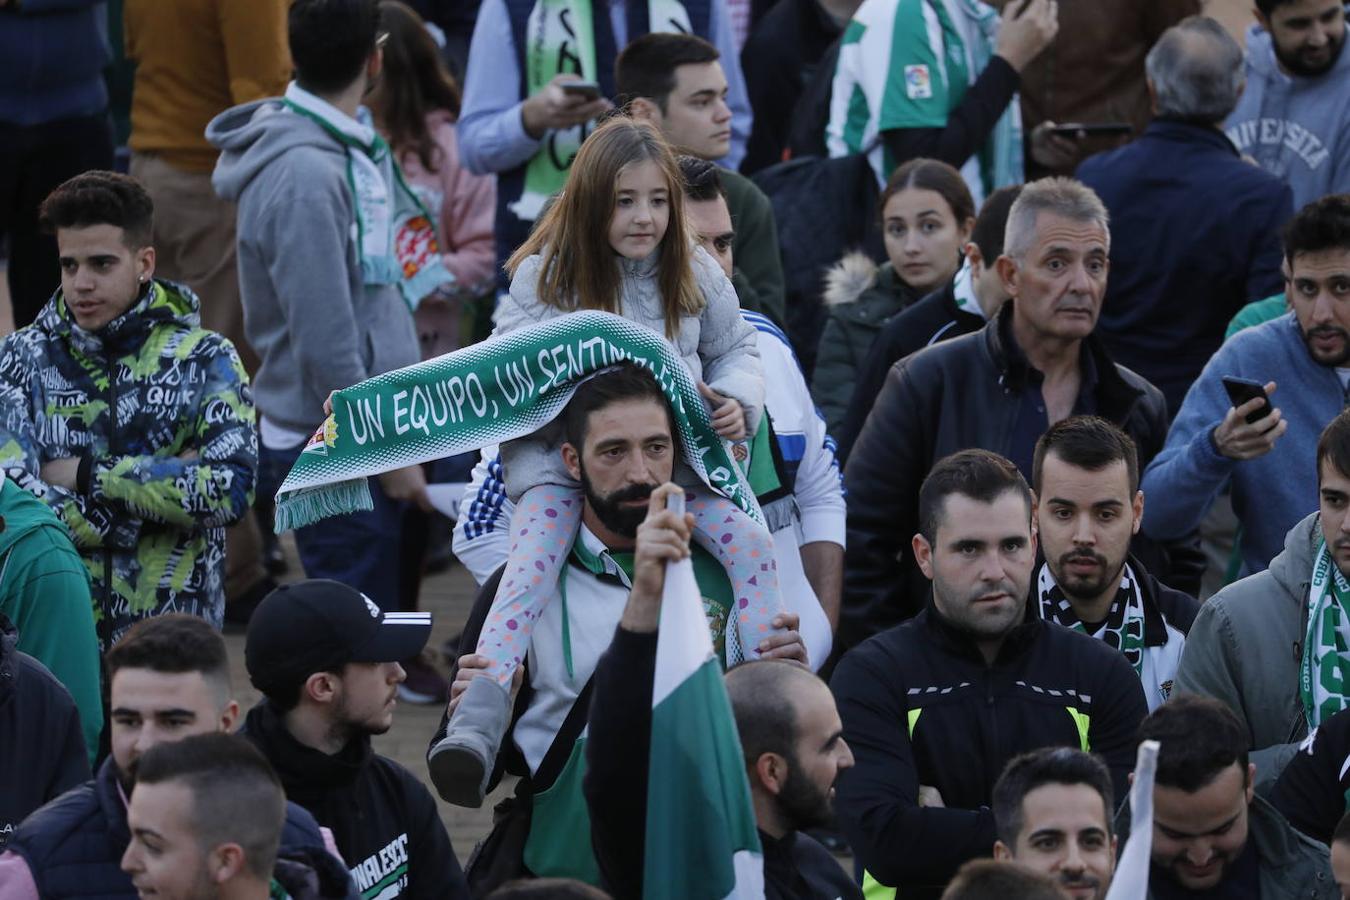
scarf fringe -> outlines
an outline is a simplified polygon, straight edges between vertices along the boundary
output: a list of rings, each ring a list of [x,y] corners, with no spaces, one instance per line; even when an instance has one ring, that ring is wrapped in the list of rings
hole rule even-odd
[[[301,489],[278,493],[274,513],[274,530],[277,534],[311,525],[325,518],[372,510],[374,506],[367,478],[341,481],[319,487]]]

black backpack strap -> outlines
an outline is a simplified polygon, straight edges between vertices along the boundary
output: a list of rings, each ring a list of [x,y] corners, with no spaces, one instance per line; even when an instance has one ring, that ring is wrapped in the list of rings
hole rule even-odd
[[[533,793],[539,793],[551,787],[566,766],[575,744],[587,725],[589,708],[594,680],[593,675],[585,685],[572,706],[538,768],[530,779]]]

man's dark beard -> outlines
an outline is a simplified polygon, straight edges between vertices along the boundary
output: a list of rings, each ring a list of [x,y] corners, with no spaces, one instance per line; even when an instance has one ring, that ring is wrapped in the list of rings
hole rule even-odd
[[[580,475],[581,486],[586,500],[602,524],[611,531],[627,538],[635,538],[638,526],[646,519],[648,510],[645,506],[628,507],[620,505],[630,501],[648,500],[658,484],[640,484],[627,486],[607,495],[601,495],[594,489],[583,468]]]
[[[833,822],[833,812],[828,790],[822,790],[806,776],[803,768],[793,756],[787,753],[788,774],[782,789],[776,799],[784,824],[796,831],[828,826]]]
[[[1350,332],[1338,326],[1330,325],[1322,325],[1307,330],[1303,335],[1308,352],[1315,362],[1326,367],[1336,367],[1344,365],[1350,358]],[[1317,355],[1313,348],[1313,339],[1318,336],[1339,336],[1343,342],[1343,349],[1336,357],[1324,358]]]
[[[1272,40],[1276,56],[1282,66],[1291,74],[1298,77],[1310,78],[1320,76],[1331,70],[1336,64],[1345,44],[1345,37],[1344,32],[1339,40],[1333,41],[1329,57],[1326,62],[1315,66],[1311,66],[1303,62],[1299,50],[1291,54],[1286,53]]]
[[[1062,554],[1058,561],[1058,568],[1061,575],[1056,577],[1056,583],[1068,598],[1087,601],[1093,600],[1100,596],[1112,585],[1120,582],[1123,564],[1113,569],[1106,557],[1092,550],[1082,549]],[[1101,574],[1098,578],[1088,582],[1078,581],[1070,585],[1067,572],[1069,564],[1077,560],[1090,560],[1096,562]]]

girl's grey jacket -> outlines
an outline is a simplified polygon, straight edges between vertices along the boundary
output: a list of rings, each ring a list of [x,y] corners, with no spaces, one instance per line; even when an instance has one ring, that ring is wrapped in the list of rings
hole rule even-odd
[[[755,329],[742,318],[735,290],[716,262],[699,246],[691,257],[697,285],[706,302],[698,315],[682,315],[678,332],[671,341],[696,381],[706,382],[714,391],[737,400],[745,410],[747,432],[753,435],[763,410],[765,389]],[[502,455],[508,496],[514,501],[528,488],[542,484],[575,485],[562,463],[558,448],[563,437],[556,421],[531,437],[503,444]],[[619,314],[628,320],[666,336],[663,305],[659,289],[659,249],[643,260],[617,259],[622,272]],[[500,299],[495,315],[495,334],[502,334],[569,313],[565,310],[546,305],[538,297],[541,257],[535,254],[522,262],[512,280],[509,295]],[[684,477],[676,480],[691,487]]]

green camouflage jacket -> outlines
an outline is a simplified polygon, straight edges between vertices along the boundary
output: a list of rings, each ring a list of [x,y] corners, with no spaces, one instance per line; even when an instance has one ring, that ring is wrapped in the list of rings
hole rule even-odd
[[[220,627],[224,603],[224,527],[243,517],[251,502],[257,464],[255,413],[247,377],[230,341],[199,326],[198,298],[183,285],[153,279],[135,306],[97,332],[86,332],[74,323],[58,290],[32,325],[8,336],[0,346],[0,470],[50,506],[68,528],[91,576],[100,641],[104,650],[140,618],[168,612],[193,613]],[[76,491],[45,483],[39,474],[45,462],[70,456],[81,460]]]

